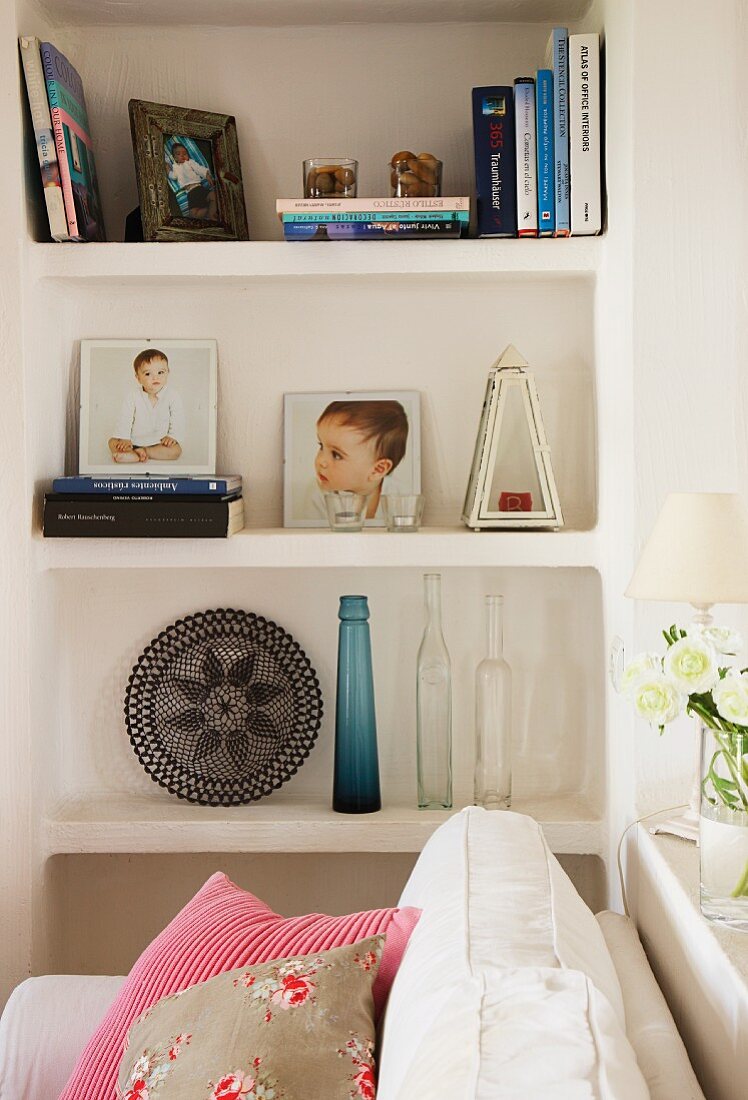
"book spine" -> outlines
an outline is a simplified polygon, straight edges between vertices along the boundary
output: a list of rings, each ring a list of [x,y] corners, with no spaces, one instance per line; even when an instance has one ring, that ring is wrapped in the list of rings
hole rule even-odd
[[[568,58],[568,31],[564,28],[555,28],[551,39],[552,64],[554,76],[554,101],[553,105],[554,125],[554,162],[555,236],[564,237],[570,235],[570,181],[569,158],[569,81]]]
[[[536,82],[537,173],[538,177],[538,228],[540,236],[553,236],[555,227],[554,169],[553,95],[553,73],[548,69],[542,69],[537,71]]]
[[[227,537],[229,529],[229,502],[192,502],[179,504],[169,501],[160,501],[156,504],[138,501],[79,501],[71,502],[45,497],[43,531],[45,537],[127,538],[140,537],[169,538],[185,537],[210,538]]]
[[[469,223],[469,211],[433,211],[426,214],[422,211],[408,211],[384,212],[366,211],[364,212],[334,212],[330,213],[314,212],[291,212],[282,214],[283,224],[328,223],[364,223],[391,222],[451,221]]]
[[[79,230],[73,196],[72,183],[70,174],[59,102],[52,55],[43,43],[40,50],[46,82],[47,94],[58,162],[66,217],[70,239],[79,241],[83,240]]]
[[[538,237],[538,208],[536,144],[535,91],[534,78],[522,77],[514,81],[517,156],[516,160],[517,190],[517,224],[519,237]]]
[[[61,477],[53,480],[53,492],[75,495],[85,494],[122,495],[132,496],[147,495],[168,498],[176,494],[182,494],[190,497],[208,495],[220,496],[236,492],[241,489],[241,482],[225,479],[208,479],[204,480],[185,478],[163,479],[137,479],[131,478],[113,479],[85,477]]]
[[[397,221],[391,221],[368,223],[306,223],[300,224],[284,223],[284,238],[288,241],[307,240],[398,239],[439,237],[444,238],[460,238],[464,222],[451,221],[423,221],[402,223]]]
[[[68,226],[63,199],[58,161],[48,102],[45,77],[40,54],[40,41],[34,37],[21,37],[19,41],[32,123],[34,132],[51,237],[59,242],[69,240]]]
[[[599,233],[602,225],[601,182],[600,83],[599,48],[599,36],[595,33],[569,36],[569,118],[571,205],[571,235],[591,235]]]
[[[446,196],[415,198],[411,197],[386,197],[365,197],[354,199],[337,199],[333,198],[315,199],[276,199],[276,211],[279,215],[296,211],[349,212],[365,212],[373,210],[390,211],[406,210],[413,211],[456,210],[470,210],[470,198],[465,196]]]
[[[512,237],[516,235],[517,227],[514,104],[512,87],[505,86],[472,88],[473,131],[477,201],[477,236],[482,237]]]
[[[46,500],[57,501],[78,502],[82,504],[87,504],[93,502],[132,502],[157,504],[165,499],[172,503],[195,503],[196,499],[194,495],[186,494],[172,494],[165,498],[159,495],[116,493],[88,493],[54,492],[46,495]],[[241,493],[237,492],[220,496],[203,495],[201,499],[202,503],[210,505],[223,503],[230,500],[239,499]]]

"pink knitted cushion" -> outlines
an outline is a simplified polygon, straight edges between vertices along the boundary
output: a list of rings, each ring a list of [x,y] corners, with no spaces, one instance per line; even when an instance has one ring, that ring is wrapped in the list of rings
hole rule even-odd
[[[383,932],[386,936],[383,958],[373,991],[377,1014],[381,1012],[411,933],[420,915],[420,910],[388,908],[336,917],[317,914],[288,918],[281,917],[253,895],[237,887],[225,874],[215,873],[142,954],[133,967],[112,1007],[85,1048],[59,1100],[115,1100],[118,1069],[128,1030],[136,1018],[162,998],[232,969],[277,959],[343,947]]]

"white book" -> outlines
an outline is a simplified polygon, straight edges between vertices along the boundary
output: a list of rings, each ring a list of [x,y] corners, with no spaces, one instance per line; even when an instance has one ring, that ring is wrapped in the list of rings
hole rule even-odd
[[[595,33],[569,35],[569,124],[571,203],[571,235],[592,235],[600,232],[602,224],[601,177],[601,136],[599,35]]]
[[[514,81],[517,184],[517,236],[522,237],[538,237],[538,207],[537,184],[535,84],[534,78],[519,78]]]
[[[34,131],[45,202],[49,219],[50,233],[54,240],[65,241],[70,240],[61,186],[57,154],[50,114],[46,82],[40,55],[40,40],[32,36],[22,36],[19,40],[32,124]]]

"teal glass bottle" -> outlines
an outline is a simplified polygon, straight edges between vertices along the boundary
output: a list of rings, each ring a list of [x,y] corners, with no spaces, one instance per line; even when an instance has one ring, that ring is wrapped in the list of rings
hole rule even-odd
[[[335,746],[333,810],[342,813],[371,813],[381,809],[374,692],[368,605],[367,597],[358,595],[340,596],[337,689],[335,728]]]

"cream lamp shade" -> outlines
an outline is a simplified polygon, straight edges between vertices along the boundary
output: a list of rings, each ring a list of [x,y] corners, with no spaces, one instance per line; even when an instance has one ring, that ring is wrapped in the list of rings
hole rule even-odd
[[[690,603],[703,609],[717,603],[748,603],[748,509],[739,494],[717,493],[673,493],[667,497],[650,536],[642,551],[636,569],[625,593],[630,598]]]

